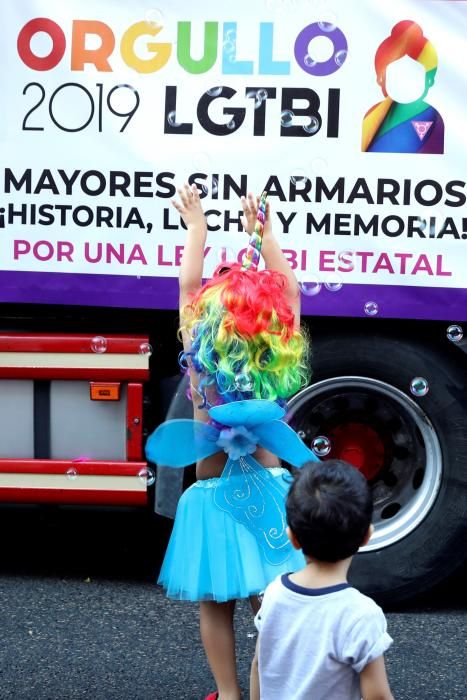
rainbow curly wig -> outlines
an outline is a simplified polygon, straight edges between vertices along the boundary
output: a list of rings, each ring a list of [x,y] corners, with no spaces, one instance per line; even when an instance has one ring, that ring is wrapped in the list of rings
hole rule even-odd
[[[194,296],[191,302],[182,309],[181,320],[181,329],[187,332],[192,342],[191,352],[181,354],[186,368],[188,355],[195,370],[204,375],[199,388],[201,393],[210,385],[214,385],[220,401],[225,402],[255,398],[283,402],[307,384],[309,377],[309,346],[306,336],[294,327],[294,315],[285,294],[288,282],[283,274],[271,270],[257,271],[253,269],[243,269],[240,264],[223,264],[216,269],[213,277]]]

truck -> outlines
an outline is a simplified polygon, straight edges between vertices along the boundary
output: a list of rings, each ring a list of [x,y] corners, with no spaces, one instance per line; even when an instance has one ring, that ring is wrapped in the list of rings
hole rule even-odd
[[[0,305],[0,502],[146,506],[171,516],[188,475],[145,462],[144,441],[163,419],[190,414],[177,361],[178,273],[185,240],[184,225],[170,201],[185,181],[201,190],[208,228],[204,273],[209,276],[221,260],[240,260],[247,243],[240,221],[239,196],[267,191],[276,235],[300,283],[303,321],[312,341],[312,382],[288,403],[287,420],[321,459],[336,457],[350,461],[370,481],[374,502],[374,535],[352,562],[351,582],[383,602],[399,603],[448,577],[465,559],[467,488],[467,209],[465,115],[466,75],[461,66],[466,45],[467,2],[450,0],[393,0],[388,6],[368,0],[267,0],[258,3],[162,2],[91,0],[4,0],[1,28],[2,71]]]

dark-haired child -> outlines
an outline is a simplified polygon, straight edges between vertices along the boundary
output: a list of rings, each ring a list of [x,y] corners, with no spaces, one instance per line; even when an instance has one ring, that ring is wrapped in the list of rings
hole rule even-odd
[[[251,675],[251,700],[361,700],[393,700],[386,674],[383,654],[393,642],[386,630],[386,621],[380,606],[347,583],[347,573],[353,556],[361,546],[367,543],[371,535],[372,499],[369,487],[364,477],[352,466],[340,460],[331,460],[321,463],[309,463],[295,473],[286,506],[289,537],[295,548],[303,550],[307,565],[297,573],[281,575],[266,588],[261,608],[255,619],[259,634],[257,648]]]

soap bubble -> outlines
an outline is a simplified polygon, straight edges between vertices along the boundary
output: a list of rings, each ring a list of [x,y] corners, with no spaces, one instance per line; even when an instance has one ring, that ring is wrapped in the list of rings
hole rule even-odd
[[[230,40],[228,40],[223,43],[223,47],[224,51],[227,55],[232,55],[235,51],[235,45],[234,41]]]
[[[303,441],[306,437],[306,435],[305,431],[301,430],[300,429],[297,433],[298,437],[300,437]]]
[[[328,162],[324,159],[319,157],[312,159],[311,165],[312,171],[317,173],[321,173],[325,172],[328,168]]]
[[[218,190],[218,182],[217,178],[212,177],[210,181],[210,190],[208,185],[204,182],[203,184],[197,186],[201,188],[201,192],[206,196],[210,194],[211,192],[211,196],[217,194]]]
[[[76,480],[78,476],[78,472],[76,468],[72,467],[68,469],[66,473],[67,477],[70,481],[72,481]]]
[[[212,97],[217,97],[221,95],[222,91],[222,86],[216,86],[207,90],[207,94]]]
[[[154,470],[148,467],[145,467],[138,472],[138,478],[148,487],[152,486],[155,483],[156,477]]]
[[[258,98],[258,92],[255,90],[251,90],[246,93],[246,98],[251,100],[254,99],[254,106],[256,110],[262,103],[262,99]]]
[[[342,260],[342,262],[345,262],[346,267],[346,271],[349,271],[354,270],[355,266],[353,261],[353,257],[354,251],[350,250],[346,249],[348,250],[342,250],[339,254],[339,260]]]
[[[310,67],[311,67],[315,66],[317,62],[309,55],[305,55],[303,62],[304,62],[305,66]]]
[[[180,126],[180,125],[181,124],[176,121],[176,112],[174,111],[170,111],[167,117],[167,121],[171,126],[176,128]]]
[[[295,168],[297,169],[294,169],[293,173],[290,178],[291,183],[294,185],[306,179],[307,175],[305,171],[299,168]]]
[[[417,228],[418,228],[423,231],[426,229],[427,219],[423,217],[419,216],[414,216],[413,219],[414,224],[417,224]]]
[[[236,30],[234,29],[230,29],[225,32],[225,39],[228,41],[236,41]]]
[[[152,347],[149,343],[145,342],[140,344],[138,352],[142,355],[147,356],[151,356],[153,352],[153,348]]]
[[[320,457],[326,456],[330,453],[331,449],[331,443],[329,439],[325,436],[318,436],[313,439],[311,447],[313,452]]]
[[[333,32],[336,28],[336,25],[330,22],[320,21],[322,22],[318,22],[318,25],[321,30],[325,32],[329,33]]]
[[[322,285],[318,278],[313,276],[309,276],[306,280],[299,282],[299,287],[302,293],[306,296],[313,296],[317,294],[321,291]]]
[[[334,59],[335,62],[339,67],[342,66],[345,61],[347,57],[347,52],[344,48],[335,54]]]
[[[95,336],[91,342],[91,348],[94,353],[101,354],[106,352],[107,348],[107,339],[102,336]]]
[[[261,89],[257,91],[256,95],[259,100],[263,101],[267,99],[268,95],[268,93],[266,89]]]
[[[161,26],[163,23],[163,14],[161,10],[156,8],[154,8],[147,11],[145,15],[145,21],[149,24],[153,26]]]
[[[428,393],[429,389],[429,383],[425,378],[421,377],[416,377],[411,380],[410,385],[410,390],[413,395],[417,397],[423,397]]]
[[[291,127],[294,115],[294,113],[293,112],[288,110],[285,110],[281,112],[281,125],[284,127]]]
[[[369,316],[374,316],[378,314],[379,310],[378,304],[373,301],[369,301],[365,303],[364,308],[365,314]]]
[[[112,99],[113,109],[117,112],[126,113],[134,102],[134,95],[131,95],[131,92],[136,93],[139,91],[134,86],[128,83],[120,83],[114,87],[115,92]]]
[[[250,99],[254,99],[254,106],[256,110],[262,103],[262,101],[258,96],[258,91],[254,90],[251,90],[246,93],[246,98],[252,100]]]
[[[325,280],[324,285],[327,290],[331,292],[336,292],[340,290],[343,286],[343,282],[341,277],[337,274],[327,276]]]
[[[316,133],[319,130],[320,126],[319,120],[315,117],[311,117],[309,123],[303,126],[303,130],[307,133],[312,134]]]
[[[231,119],[231,121],[227,123],[227,128],[230,130],[234,130],[236,128],[236,124],[234,119]]]
[[[209,171],[211,164],[210,156],[205,152],[198,152],[193,154],[192,159],[192,163],[194,168],[203,172]]]
[[[234,380],[236,389],[241,392],[248,392],[253,390],[254,386],[254,382],[250,374],[246,371],[242,371],[235,376]]]
[[[451,342],[456,343],[460,342],[463,337],[463,330],[461,326],[454,324],[448,327],[446,333],[447,337]]]

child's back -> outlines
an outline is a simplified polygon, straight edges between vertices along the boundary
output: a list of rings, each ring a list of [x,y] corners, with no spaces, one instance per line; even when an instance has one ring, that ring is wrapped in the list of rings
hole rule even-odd
[[[382,610],[371,600],[346,583],[315,589],[296,584],[286,575],[279,577],[267,588],[256,622],[261,634],[259,650],[259,670],[261,682],[261,697],[270,700],[297,700],[301,699],[326,700],[361,700],[359,674],[368,664],[384,654],[392,641],[386,631],[386,622]]]
[[[295,573],[280,576],[266,588],[261,608],[255,619],[259,632],[257,651],[252,671],[252,700],[345,700],[392,700],[384,666],[383,655],[392,643],[381,607],[347,583],[347,572],[354,553],[371,537],[372,496],[365,478],[352,466],[336,459],[323,463],[306,465],[297,472],[287,499],[288,534],[294,546],[303,550],[307,563],[306,567]],[[257,664],[259,668],[259,692],[257,686],[258,679]]]

